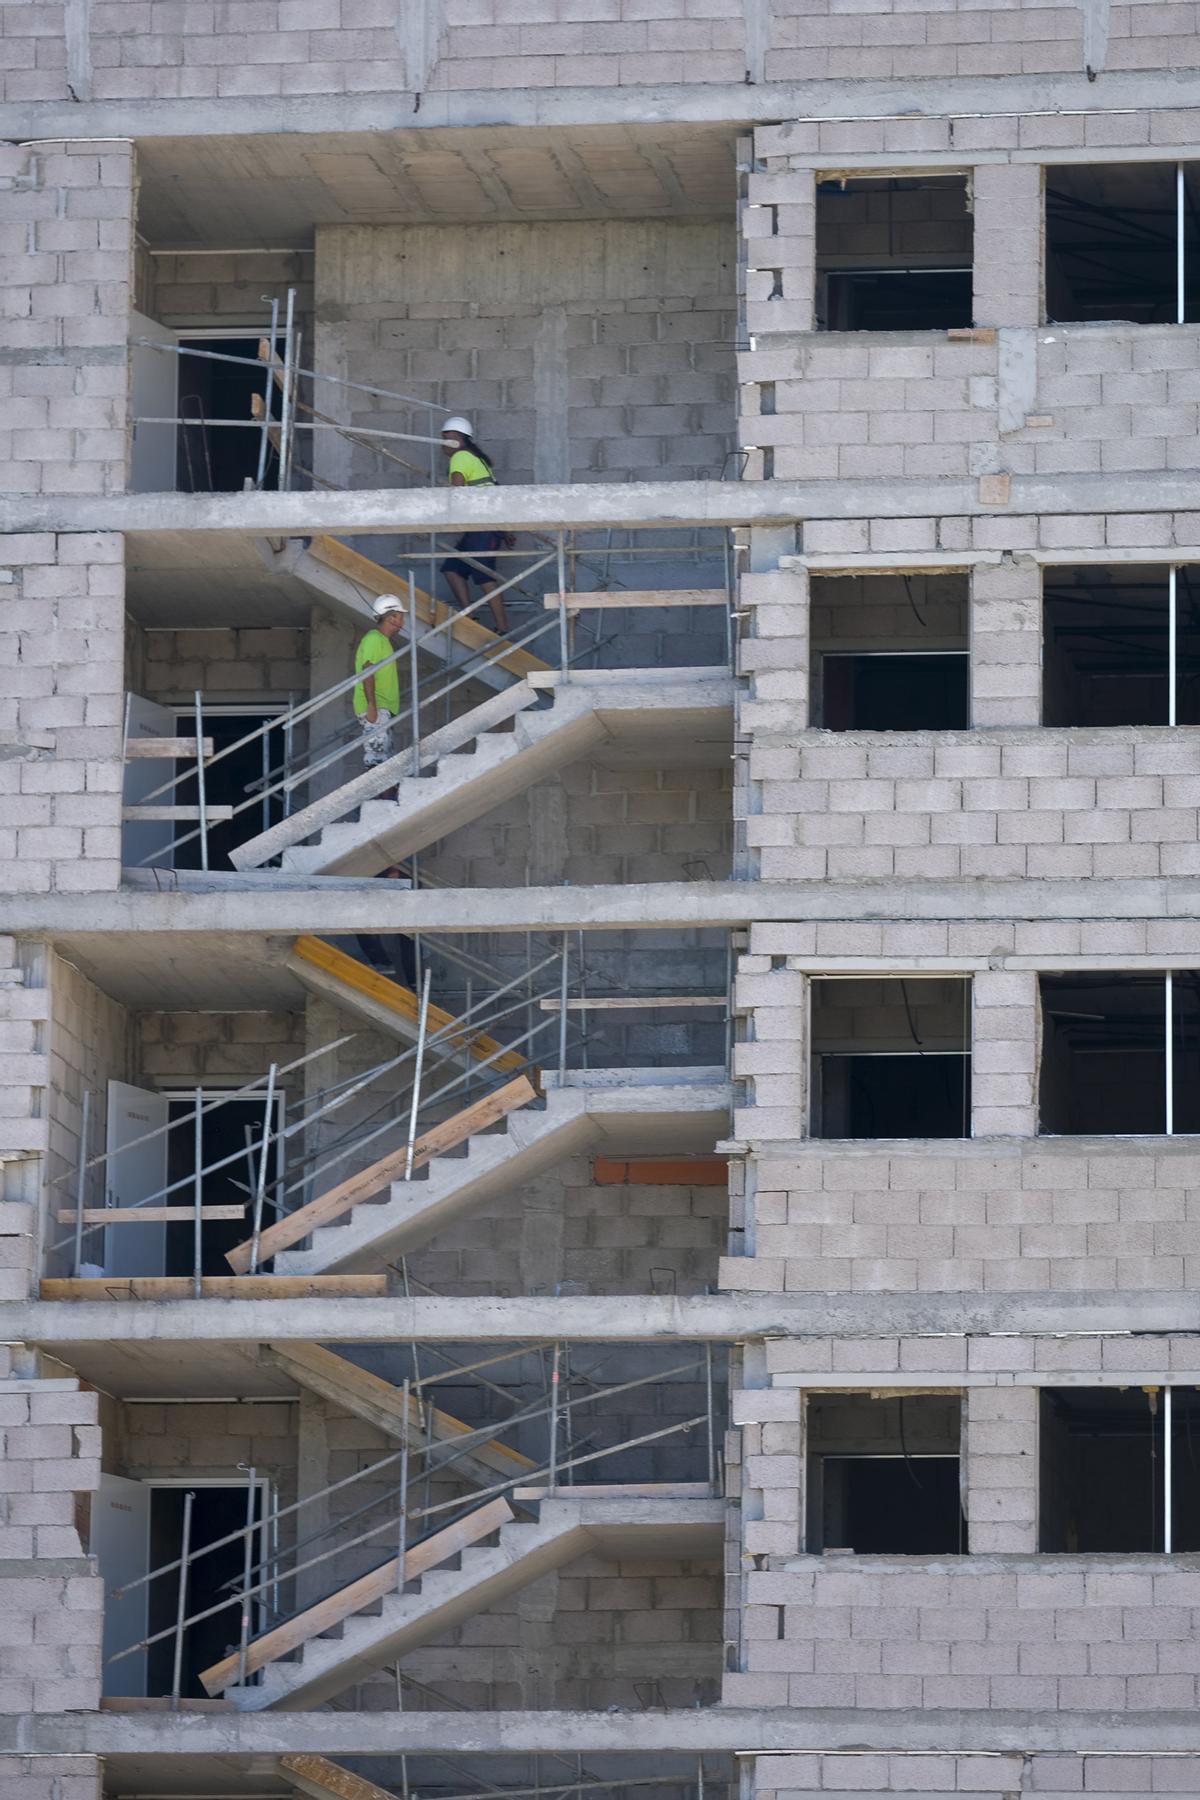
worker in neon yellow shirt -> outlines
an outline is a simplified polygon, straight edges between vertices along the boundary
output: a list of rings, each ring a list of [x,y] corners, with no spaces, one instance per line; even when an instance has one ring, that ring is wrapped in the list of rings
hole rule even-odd
[[[403,603],[396,595],[382,595],[372,604],[376,625],[364,634],[356,648],[354,672],[361,677],[353,689],[353,707],[363,733],[364,766],[369,769],[388,761],[395,753],[392,741],[392,726],[400,712],[398,663],[393,659],[394,641],[404,621]],[[397,798],[398,788],[394,787],[380,798]]]
[[[470,560],[457,557],[446,561],[443,571],[455,601],[461,609],[471,605],[471,582],[479,585],[483,595],[492,595],[498,583],[495,553],[506,541],[506,534],[493,531],[466,532],[454,546]],[[449,459],[449,481],[451,486],[495,485],[495,477],[490,460],[473,438],[471,421],[457,415],[447,420],[442,429],[442,449]],[[503,598],[492,598],[489,605],[498,632],[508,629]]]

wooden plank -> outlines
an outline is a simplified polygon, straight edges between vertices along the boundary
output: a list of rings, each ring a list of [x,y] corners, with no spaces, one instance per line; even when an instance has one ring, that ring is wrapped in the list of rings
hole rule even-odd
[[[302,936],[293,943],[292,954],[320,968],[356,991],[386,1006],[411,1023],[415,1031],[419,1022],[420,1004],[415,991],[367,967],[352,956],[314,936]],[[501,1050],[499,1041],[482,1032],[472,1032],[468,1026],[462,1032],[446,1037],[443,1043],[469,1052],[476,1060],[485,1061],[501,1051],[489,1065],[500,1073],[523,1068],[524,1060],[518,1052]],[[430,1036],[454,1025],[454,1015],[431,1003],[428,1012]]]
[[[674,995],[606,997],[567,999],[567,1012],[590,1012],[596,1010],[626,1010],[672,1008],[724,1007],[727,1003],[725,995]],[[562,1005],[560,998],[544,998],[539,1001],[539,1009],[546,1012],[560,1012]]]
[[[594,1185],[662,1185],[696,1187],[727,1187],[729,1167],[727,1158],[711,1155],[703,1156],[618,1159],[597,1155],[592,1160],[592,1174]]]
[[[198,806],[146,805],[140,806],[134,805],[122,808],[122,819],[127,821],[166,822],[200,822],[200,813]],[[206,819],[208,824],[223,823],[232,819],[234,811],[233,806],[215,805],[206,807]]]
[[[376,595],[396,591],[400,578],[332,537],[319,534],[310,540],[307,549],[311,556]],[[450,634],[460,643],[476,650],[494,650],[506,641],[471,617],[463,617],[447,604],[436,600],[419,588],[415,592],[418,619],[429,626],[453,620]],[[495,658],[497,665],[518,676],[549,669],[549,665],[523,649],[512,649]]]
[[[729,600],[725,590],[701,589],[674,589],[666,590],[567,591],[561,598],[569,611],[649,607],[660,608],[725,606]],[[543,596],[544,609],[557,610],[560,603],[560,594],[551,591]]]
[[[360,1275],[266,1276],[206,1276],[201,1279],[201,1299],[254,1299],[310,1297],[341,1297],[360,1298],[386,1296],[387,1275]],[[150,1300],[191,1299],[194,1294],[192,1277],[113,1277],[43,1278],[39,1285],[39,1297],[44,1300]]]
[[[393,1152],[261,1232],[259,1247],[260,1260],[264,1260],[386,1188],[406,1170],[407,1148]],[[532,1099],[536,1093],[529,1078],[523,1074],[417,1138],[413,1151],[414,1170]],[[245,1241],[226,1254],[226,1260],[235,1271],[246,1270],[250,1264],[252,1241]]]
[[[419,1398],[411,1393],[406,1417],[402,1393],[389,1382],[332,1351],[315,1344],[298,1343],[273,1346],[271,1352],[274,1362],[298,1381],[398,1439],[411,1434],[423,1441],[427,1423]],[[481,1465],[480,1478],[486,1485],[497,1473],[514,1477],[537,1466],[532,1460],[495,1439],[474,1444],[465,1458]],[[428,1403],[428,1423],[436,1441],[451,1444],[471,1430],[464,1422]]]
[[[143,1207],[84,1208],[82,1222],[86,1225],[116,1225],[134,1223],[179,1223],[193,1222],[196,1217],[196,1208],[181,1206]],[[243,1219],[247,1202],[202,1206],[198,1212],[202,1221],[230,1221]],[[58,1223],[74,1224],[78,1215],[73,1209],[59,1208]]]
[[[627,1483],[568,1486],[559,1485],[552,1496],[546,1485],[521,1487],[514,1490],[512,1497],[515,1501],[543,1501],[551,1497],[586,1498],[651,1498],[690,1499],[711,1497],[711,1488],[707,1482],[673,1482],[669,1483]]]
[[[126,760],[173,758],[178,759],[194,759],[196,755],[196,741],[194,737],[141,737],[128,740],[126,744]],[[213,738],[206,737],[201,740],[203,757],[207,759],[213,757]]]
[[[252,1641],[247,1649],[246,1670],[251,1673],[322,1633],[398,1587],[399,1559],[394,1558]],[[508,1501],[501,1496],[408,1550],[405,1558],[404,1579],[406,1583],[490,1534],[516,1515]],[[239,1655],[235,1652],[200,1673],[200,1679],[208,1694],[220,1692],[236,1679],[239,1669]]]
[[[392,1792],[320,1755],[311,1753],[297,1753],[280,1756],[278,1765],[284,1776],[303,1793],[324,1800],[385,1800],[396,1800]]]

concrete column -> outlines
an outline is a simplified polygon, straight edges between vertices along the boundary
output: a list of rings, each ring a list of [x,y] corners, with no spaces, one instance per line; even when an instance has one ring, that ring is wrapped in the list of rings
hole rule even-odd
[[[1036,163],[980,165],[973,172],[974,222],[974,324],[985,327],[1036,327],[1041,321],[1043,246],[1043,221],[1042,170]]]
[[[299,1397],[297,1437],[297,1498],[303,1500],[327,1487],[330,1477],[329,1405],[322,1397],[302,1391]],[[296,1580],[296,1607],[301,1608],[314,1604],[330,1589],[331,1565],[322,1564],[301,1573]],[[327,1498],[304,1507],[299,1516],[304,1536],[309,1537],[324,1529],[330,1523],[330,1504]]]
[[[1037,1552],[1038,1390],[1032,1387],[970,1387],[964,1394],[964,1487],[968,1524],[968,1549],[971,1554]]]
[[[312,607],[309,646],[310,672],[310,695],[315,696],[353,673],[355,647],[358,634],[352,620],[318,605]],[[312,779],[310,786],[310,799],[315,800],[335,791],[348,779],[362,770],[361,755],[352,751],[338,763]],[[338,724],[348,720],[352,713],[351,698],[348,692],[342,699],[334,701],[312,717],[309,729],[311,740],[327,737]]]
[[[976,567],[972,570],[970,601],[971,720],[973,726],[1012,725],[1038,725],[1041,721],[1042,582],[1040,569],[1031,561],[1006,561],[998,565]]]
[[[1032,1137],[1037,1129],[1038,997],[1035,971],[983,971],[973,977],[972,1016],[972,1136],[981,1137],[999,1134]]]

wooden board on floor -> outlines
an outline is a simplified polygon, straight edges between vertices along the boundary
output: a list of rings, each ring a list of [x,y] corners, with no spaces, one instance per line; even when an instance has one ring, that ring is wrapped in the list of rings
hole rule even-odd
[[[379,1298],[386,1295],[386,1275],[359,1275],[267,1276],[202,1276],[200,1299],[251,1299],[317,1297]],[[194,1285],[191,1277],[121,1277],[116,1275],[101,1277],[43,1278],[38,1286],[41,1300],[165,1300],[194,1298]]]
[[[149,1207],[84,1208],[81,1222],[86,1226],[138,1223],[194,1223],[197,1213],[194,1207],[175,1206]],[[199,1216],[202,1221],[230,1221],[244,1219],[247,1202],[200,1206]],[[59,1223],[70,1225],[76,1223],[77,1215],[73,1209],[60,1208],[57,1215]]]
[[[728,596],[724,590],[700,589],[666,590],[568,591],[561,597],[569,611],[615,608],[721,606],[727,605]],[[561,598],[556,591],[544,595],[543,605],[547,609],[557,609]]]
[[[200,823],[200,811],[197,805],[147,805],[122,807],[122,817],[123,821]],[[206,806],[205,818],[208,825],[227,822],[233,818],[234,808],[229,805]]]
[[[725,1187],[728,1182],[729,1167],[727,1158],[710,1155],[671,1157],[651,1157],[622,1159],[597,1155],[592,1162],[593,1183],[598,1186],[625,1185],[699,1187]]]
[[[389,1154],[358,1174],[354,1175],[261,1232],[258,1257],[263,1261],[380,1192],[403,1175],[407,1166],[407,1148]],[[523,1074],[417,1138],[413,1148],[414,1170],[533,1099],[535,1091],[529,1078]],[[236,1272],[248,1269],[253,1243],[249,1239],[226,1254],[226,1260]]]
[[[246,1672],[253,1672],[329,1629],[398,1587],[398,1558],[394,1558],[252,1641],[246,1650]],[[407,1551],[403,1575],[406,1583],[494,1532],[515,1515],[510,1503],[502,1497],[489,1502]],[[223,1690],[237,1678],[240,1656],[235,1652],[200,1673],[200,1681],[210,1694]]]

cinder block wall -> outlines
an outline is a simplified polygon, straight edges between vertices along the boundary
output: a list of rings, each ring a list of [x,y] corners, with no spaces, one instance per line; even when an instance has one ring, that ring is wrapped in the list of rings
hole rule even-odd
[[[10,494],[121,492],[125,482],[128,376],[126,343],[133,282],[135,166],[131,143],[82,141],[4,146],[0,159],[0,251],[3,255],[0,300],[7,348],[21,353],[0,368],[0,392],[4,397],[5,434],[0,459],[0,490]],[[47,13],[47,9],[29,7],[25,14]]]
[[[1200,1759],[1190,1756],[1054,1754],[1007,1752],[974,1756],[951,1753],[870,1754],[847,1752],[804,1755],[781,1755],[754,1759],[754,1792],[758,1800],[811,1800],[832,1793],[863,1795],[900,1793],[923,1795],[967,1793],[979,1800],[1009,1800],[1013,1794],[1031,1792],[1050,1800],[1077,1800],[1078,1795],[1103,1793],[1124,1800],[1148,1793],[1191,1794],[1200,1784]]]
[[[435,408],[472,417],[478,440],[493,454],[501,483],[719,478],[734,434],[733,341],[735,246],[731,227],[724,222],[600,222],[446,226],[318,228],[316,265],[317,355],[320,367],[429,401]],[[368,396],[344,393],[331,409],[347,423],[424,433],[430,413]],[[394,485],[367,453],[333,442],[322,446],[318,471],[341,485]],[[427,482],[428,456],[423,446],[399,446],[421,472],[399,480]]]
[[[19,892],[79,892],[114,888],[119,881],[124,567],[120,535],[36,533],[0,537],[0,577],[5,582],[0,624],[0,741],[17,753],[0,766],[0,889]]]

